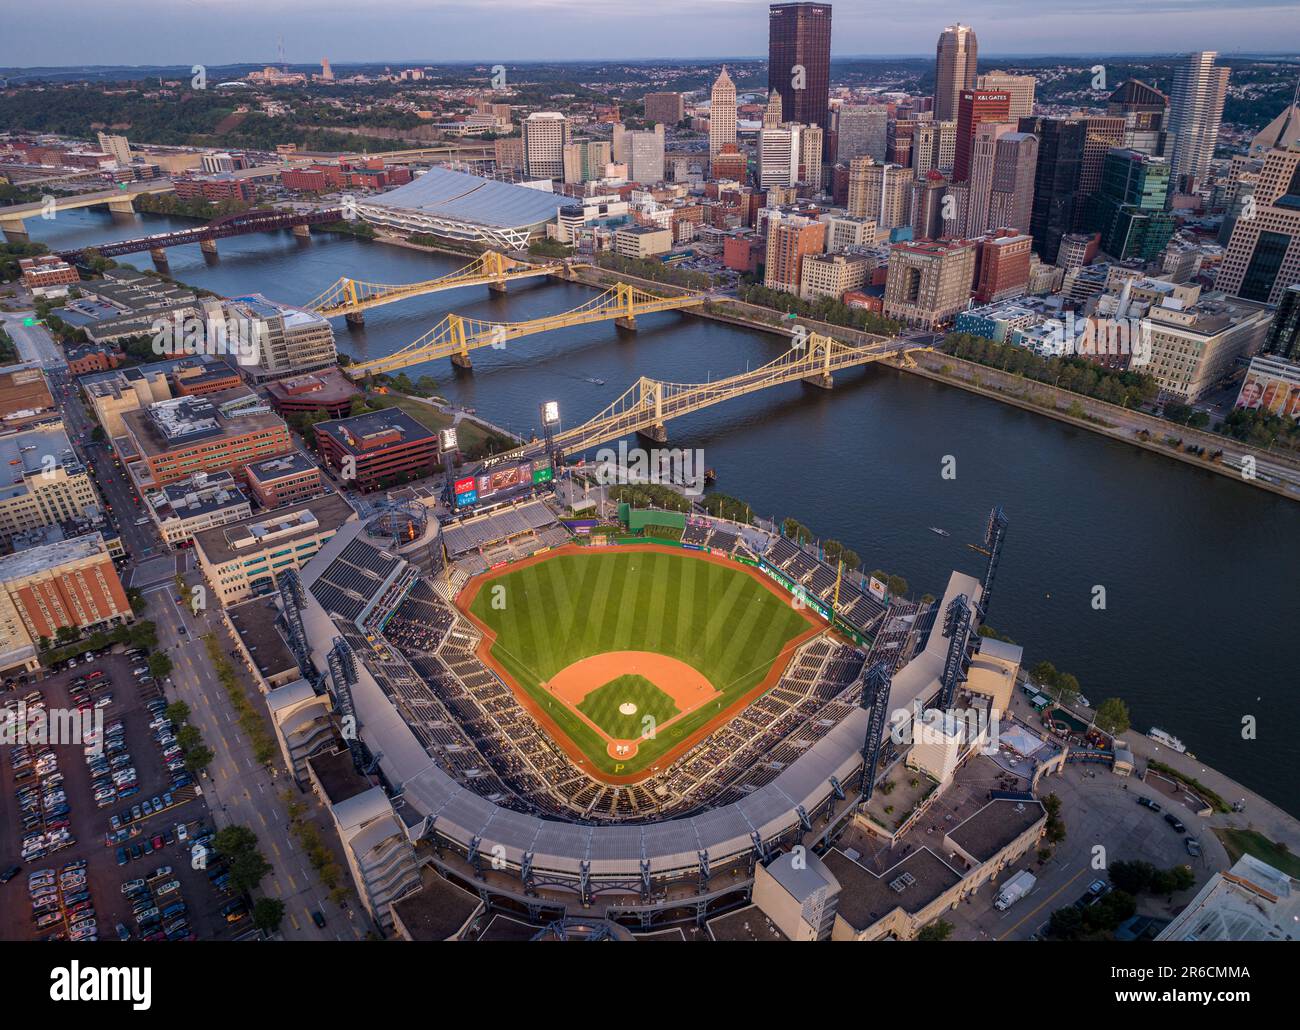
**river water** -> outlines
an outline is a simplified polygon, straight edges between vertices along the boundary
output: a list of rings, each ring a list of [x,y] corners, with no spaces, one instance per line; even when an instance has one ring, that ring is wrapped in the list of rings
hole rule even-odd
[[[1300,504],[955,388],[888,369],[867,368],[837,375],[833,392],[790,383],[669,423],[670,446],[699,448],[718,474],[717,489],[749,501],[761,515],[791,516],[857,550],[866,566],[905,576],[914,592],[941,595],[950,569],[980,573],[982,558],[965,544],[980,541],[988,510],[1001,503],[1011,523],[987,621],[1025,647],[1027,665],[1045,659],[1076,675],[1090,700],[1122,696],[1141,731],[1155,723],[1180,737],[1201,759],[1299,815],[1300,795],[1286,786],[1300,765],[1300,677],[1282,645],[1300,613]],[[436,378],[441,394],[514,431],[529,434],[537,426],[540,401],[558,400],[566,426],[586,421],[642,375],[686,383],[727,376],[770,360],[786,348],[783,338],[675,313],[643,317],[635,334],[620,333],[611,322],[560,331],[473,353],[474,373],[455,372],[447,361],[406,371]],[[301,242],[286,232],[219,241],[217,259],[205,258],[194,245],[170,250],[170,273],[181,281],[231,296],[253,293],[304,304],[342,275],[389,284],[432,278],[463,261],[326,233]],[[540,281],[512,285],[504,298],[476,286],[414,299],[370,312],[361,331],[336,322],[339,349],[361,359],[385,354],[416,339],[448,311],[507,322],[564,311],[592,298],[587,286]],[[93,208],[28,223],[34,238],[60,249],[189,226],[193,222],[150,215],[121,220]],[[1257,721],[1255,739],[1243,739],[1243,718]],[[956,478],[941,476],[946,455],[955,459]],[[119,260],[150,268],[147,253]],[[1094,608],[1097,586],[1105,589],[1105,609]]]

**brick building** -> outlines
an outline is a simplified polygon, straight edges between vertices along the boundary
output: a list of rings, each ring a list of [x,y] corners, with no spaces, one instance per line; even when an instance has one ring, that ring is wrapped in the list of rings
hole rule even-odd
[[[347,418],[320,423],[314,429],[321,456],[340,477],[364,491],[430,474],[435,470],[439,454],[436,434],[400,409],[394,407]]]

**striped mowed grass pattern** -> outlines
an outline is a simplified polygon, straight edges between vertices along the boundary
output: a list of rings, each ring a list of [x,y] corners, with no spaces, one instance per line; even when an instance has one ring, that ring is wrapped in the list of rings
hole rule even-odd
[[[652,718],[655,726],[661,725],[680,713],[672,698],[643,676],[630,674],[621,676],[591,692],[577,707],[593,722],[613,738],[621,740],[632,740],[643,736],[646,716]],[[627,702],[635,706],[635,711],[626,715],[618,709]]]
[[[652,740],[644,741],[622,772],[638,771],[759,683],[787,643],[809,627],[804,618],[742,570],[705,561],[685,550],[678,553],[603,549],[556,556],[499,576],[483,586],[471,605],[471,612],[498,634],[491,654],[535,699],[601,770],[612,771],[617,763],[606,754],[603,740],[567,707],[551,698],[539,684],[580,659],[612,651],[651,651],[674,657],[696,668],[720,692],[717,705],[704,705]]]

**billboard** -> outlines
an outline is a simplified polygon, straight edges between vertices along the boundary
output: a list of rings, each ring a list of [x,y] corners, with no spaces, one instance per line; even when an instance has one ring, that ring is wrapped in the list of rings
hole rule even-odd
[[[1235,403],[1233,407],[1265,412],[1285,418],[1300,420],[1300,366],[1271,357],[1255,357],[1251,362]]]
[[[478,503],[501,500],[522,489],[552,482],[554,478],[554,471],[549,461],[539,459],[492,467],[454,481],[453,486],[456,507],[463,507]]]

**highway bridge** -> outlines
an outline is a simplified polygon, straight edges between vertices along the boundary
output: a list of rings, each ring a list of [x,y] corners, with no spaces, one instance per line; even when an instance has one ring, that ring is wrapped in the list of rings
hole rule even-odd
[[[62,211],[94,206],[107,206],[114,212],[130,213],[134,211],[133,197],[140,194],[172,192],[175,188],[170,180],[162,179],[145,182],[121,184],[118,188],[65,196],[51,196],[41,201],[0,207],[0,229],[10,243],[29,241],[25,220],[32,217],[50,217]]]
[[[59,252],[65,260],[76,261],[90,249],[104,257],[112,257],[149,250],[153,252],[156,259],[166,260],[160,253],[170,247],[193,243],[214,244],[216,240],[250,233],[302,228],[340,220],[344,215],[343,208],[331,208],[308,212],[297,212],[268,209],[246,211],[219,218],[202,226],[98,245],[92,248],[84,248]],[[215,246],[204,246],[206,251],[215,252]]]
[[[417,340],[390,355],[346,366],[345,370],[354,380],[448,357],[458,367],[471,368],[470,351],[490,346],[500,350],[510,341],[550,330],[612,320],[621,327],[633,329],[637,315],[687,308],[709,301],[710,294],[699,293],[662,297],[620,282],[615,284],[593,299],[569,311],[523,322],[499,323],[450,314]]]
[[[667,441],[665,422],[731,399],[790,382],[804,381],[821,388],[831,388],[835,371],[897,357],[910,362],[909,352],[931,349],[902,339],[880,337],[867,345],[853,346],[814,332],[805,341],[797,336],[790,350],[761,367],[720,380],[701,384],[678,384],[643,377],[596,416],[577,427],[553,435],[552,446],[565,454],[577,453],[635,432],[658,442]],[[507,453],[522,458],[542,454],[547,445],[537,440]]]
[[[345,316],[350,323],[361,324],[364,312],[372,308],[414,297],[465,286],[486,285],[498,292],[504,292],[508,281],[566,273],[566,265],[561,262],[533,264],[488,250],[464,266],[438,278],[406,284],[385,284],[365,282],[345,277],[341,278],[306,306],[327,317]]]

